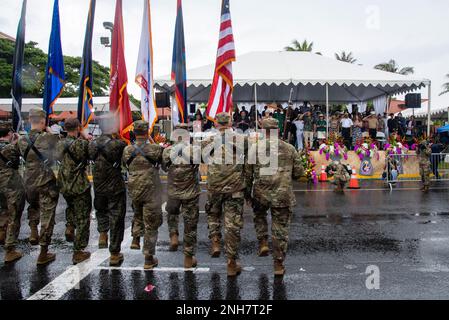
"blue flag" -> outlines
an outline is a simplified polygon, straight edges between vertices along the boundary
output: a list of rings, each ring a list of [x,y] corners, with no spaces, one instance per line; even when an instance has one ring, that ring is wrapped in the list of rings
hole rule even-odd
[[[83,128],[86,128],[91,120],[94,112],[93,101],[93,89],[92,66],[92,41],[94,22],[96,0],[91,0],[89,10],[84,43],[82,64],[80,70],[80,76],[81,74],[79,89],[78,112],[78,118]]]
[[[54,3],[52,23],[48,54],[48,60],[46,70],[43,107],[47,114],[47,122],[48,120],[48,116],[53,113],[53,106],[63,91],[65,83],[65,77],[63,56],[61,44],[59,11],[59,0],[55,0]]]
[[[26,14],[26,10],[27,0],[23,1],[21,16],[17,32],[13,62],[12,89],[11,93],[12,97],[13,128],[16,132],[20,130],[22,126],[21,112],[22,102],[22,73],[24,61],[25,38],[26,20],[25,22]]]
[[[171,78],[175,83],[175,98],[177,107],[172,107],[172,121],[174,126],[180,123],[187,123],[188,116],[187,111],[187,91],[186,58],[183,18],[182,7],[182,0],[177,0],[177,14],[175,30],[173,53]]]

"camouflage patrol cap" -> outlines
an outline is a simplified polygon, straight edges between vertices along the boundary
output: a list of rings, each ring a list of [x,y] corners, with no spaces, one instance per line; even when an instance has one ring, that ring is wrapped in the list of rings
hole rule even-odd
[[[79,128],[81,124],[80,125],[80,121],[76,118],[70,118],[65,120],[64,127],[66,131],[73,131]]]
[[[188,127],[188,124],[184,123],[180,123],[176,125],[175,128],[176,129],[188,129],[189,125]]]
[[[223,112],[221,113],[220,113],[216,116],[216,120],[218,124],[224,125],[228,125],[230,122],[231,117],[230,117],[229,113]]]
[[[144,135],[142,134],[147,134],[149,130],[149,123],[143,120],[139,120],[134,122],[134,132],[135,134],[139,134]]]
[[[0,121],[0,131],[4,132],[8,132],[12,130],[12,126],[10,122],[4,121]]]
[[[46,112],[42,109],[31,109],[29,112],[29,117],[32,118],[46,118]]]
[[[278,129],[279,127],[279,123],[277,119],[271,118],[266,119],[262,120],[262,129]]]

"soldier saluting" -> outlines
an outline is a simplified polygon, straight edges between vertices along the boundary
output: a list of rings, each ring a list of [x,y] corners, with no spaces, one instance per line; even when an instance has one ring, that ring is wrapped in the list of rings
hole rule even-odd
[[[6,221],[0,221],[0,245],[5,244],[6,253],[4,259],[5,263],[13,262],[18,260],[22,257],[22,253],[16,250],[17,239],[20,229],[21,218],[25,203],[25,193],[21,176],[18,171],[20,160],[20,152],[17,145],[17,140],[18,136],[12,132],[10,123],[0,123],[0,193],[5,197],[6,207],[4,208]]]
[[[110,265],[115,266],[120,265],[124,259],[121,253],[121,244],[123,240],[125,223],[126,209],[126,188],[122,173],[121,160],[126,143],[117,137],[118,128],[117,123],[117,119],[111,115],[100,119],[100,127],[102,134],[99,138],[89,143],[89,157],[94,162],[93,171],[93,176],[94,192],[95,196],[94,203],[98,225],[98,230],[100,234],[98,244],[100,249],[108,247],[108,231],[110,238],[109,250],[111,254],[110,259]]]
[[[87,246],[89,241],[90,223],[90,214],[92,207],[92,202],[90,190],[90,183],[88,179],[86,167],[89,159],[88,150],[89,142],[81,137],[80,138],[81,126],[79,120],[75,118],[65,120],[65,129],[67,132],[67,138],[59,142],[57,146],[57,153],[58,159],[61,163],[59,168],[58,179],[58,184],[61,192],[67,203],[66,214],[67,225],[66,226],[66,240],[69,242],[74,242],[74,252],[72,260],[74,264],[80,263],[86,260],[90,257],[90,253],[84,250]]]
[[[129,194],[132,200],[134,215],[132,230],[132,234],[134,238],[133,245],[140,245],[140,237],[144,235],[144,245],[143,249],[145,258],[144,269],[152,269],[158,265],[158,261],[155,256],[156,246],[158,235],[158,230],[162,223],[161,194],[161,184],[159,174],[159,166],[162,160],[162,155],[163,151],[162,147],[156,144],[150,144],[148,140],[149,124],[145,121],[136,121],[134,124],[134,133],[136,137],[135,144],[126,147],[123,153],[123,165],[129,170],[128,185]]]
[[[37,261],[37,265],[45,265],[55,260],[56,255],[48,252],[48,246],[50,245],[55,221],[55,213],[59,197],[59,192],[55,175],[51,167],[54,163],[54,151],[59,140],[58,136],[52,134],[46,126],[46,113],[41,109],[32,109],[29,113],[31,128],[29,135],[21,136],[18,143],[20,151],[25,162],[24,180],[26,191],[26,198],[29,204],[28,213],[28,217],[31,230],[30,243],[35,244],[39,243],[41,247],[40,253]],[[36,228],[40,221],[41,226],[39,236]]]

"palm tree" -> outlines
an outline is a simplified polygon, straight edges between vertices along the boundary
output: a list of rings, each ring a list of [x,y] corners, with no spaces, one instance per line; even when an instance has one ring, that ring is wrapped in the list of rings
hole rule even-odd
[[[449,93],[449,82],[445,83],[443,85],[443,92],[440,93],[440,96],[445,94]],[[449,74],[447,74],[446,77],[447,78],[449,79]]]
[[[414,72],[414,68],[412,67],[407,67],[399,68],[395,60],[392,59],[388,62],[379,64],[374,67],[376,69],[388,72],[397,73],[402,75],[406,75],[413,74]]]
[[[312,52],[313,50],[314,43],[312,42],[309,43],[306,39],[302,43],[295,39],[294,41],[293,39],[291,46],[288,46],[283,49],[286,51],[306,52]],[[321,55],[323,55],[319,52],[316,52],[316,54]]]
[[[347,62],[353,64],[357,62],[357,58],[356,60],[352,52],[347,53],[344,51],[342,51],[341,54],[335,53],[335,58],[340,61]]]

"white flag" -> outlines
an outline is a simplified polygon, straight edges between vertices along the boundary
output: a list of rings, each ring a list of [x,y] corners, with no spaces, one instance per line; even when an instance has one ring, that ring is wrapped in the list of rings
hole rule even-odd
[[[158,120],[156,103],[155,102],[153,72],[153,57],[152,38],[151,23],[150,0],[144,0],[144,9],[139,53],[137,65],[136,78],[136,83],[142,88],[141,108],[141,112],[144,120],[150,123],[150,132],[152,132],[154,126]]]

